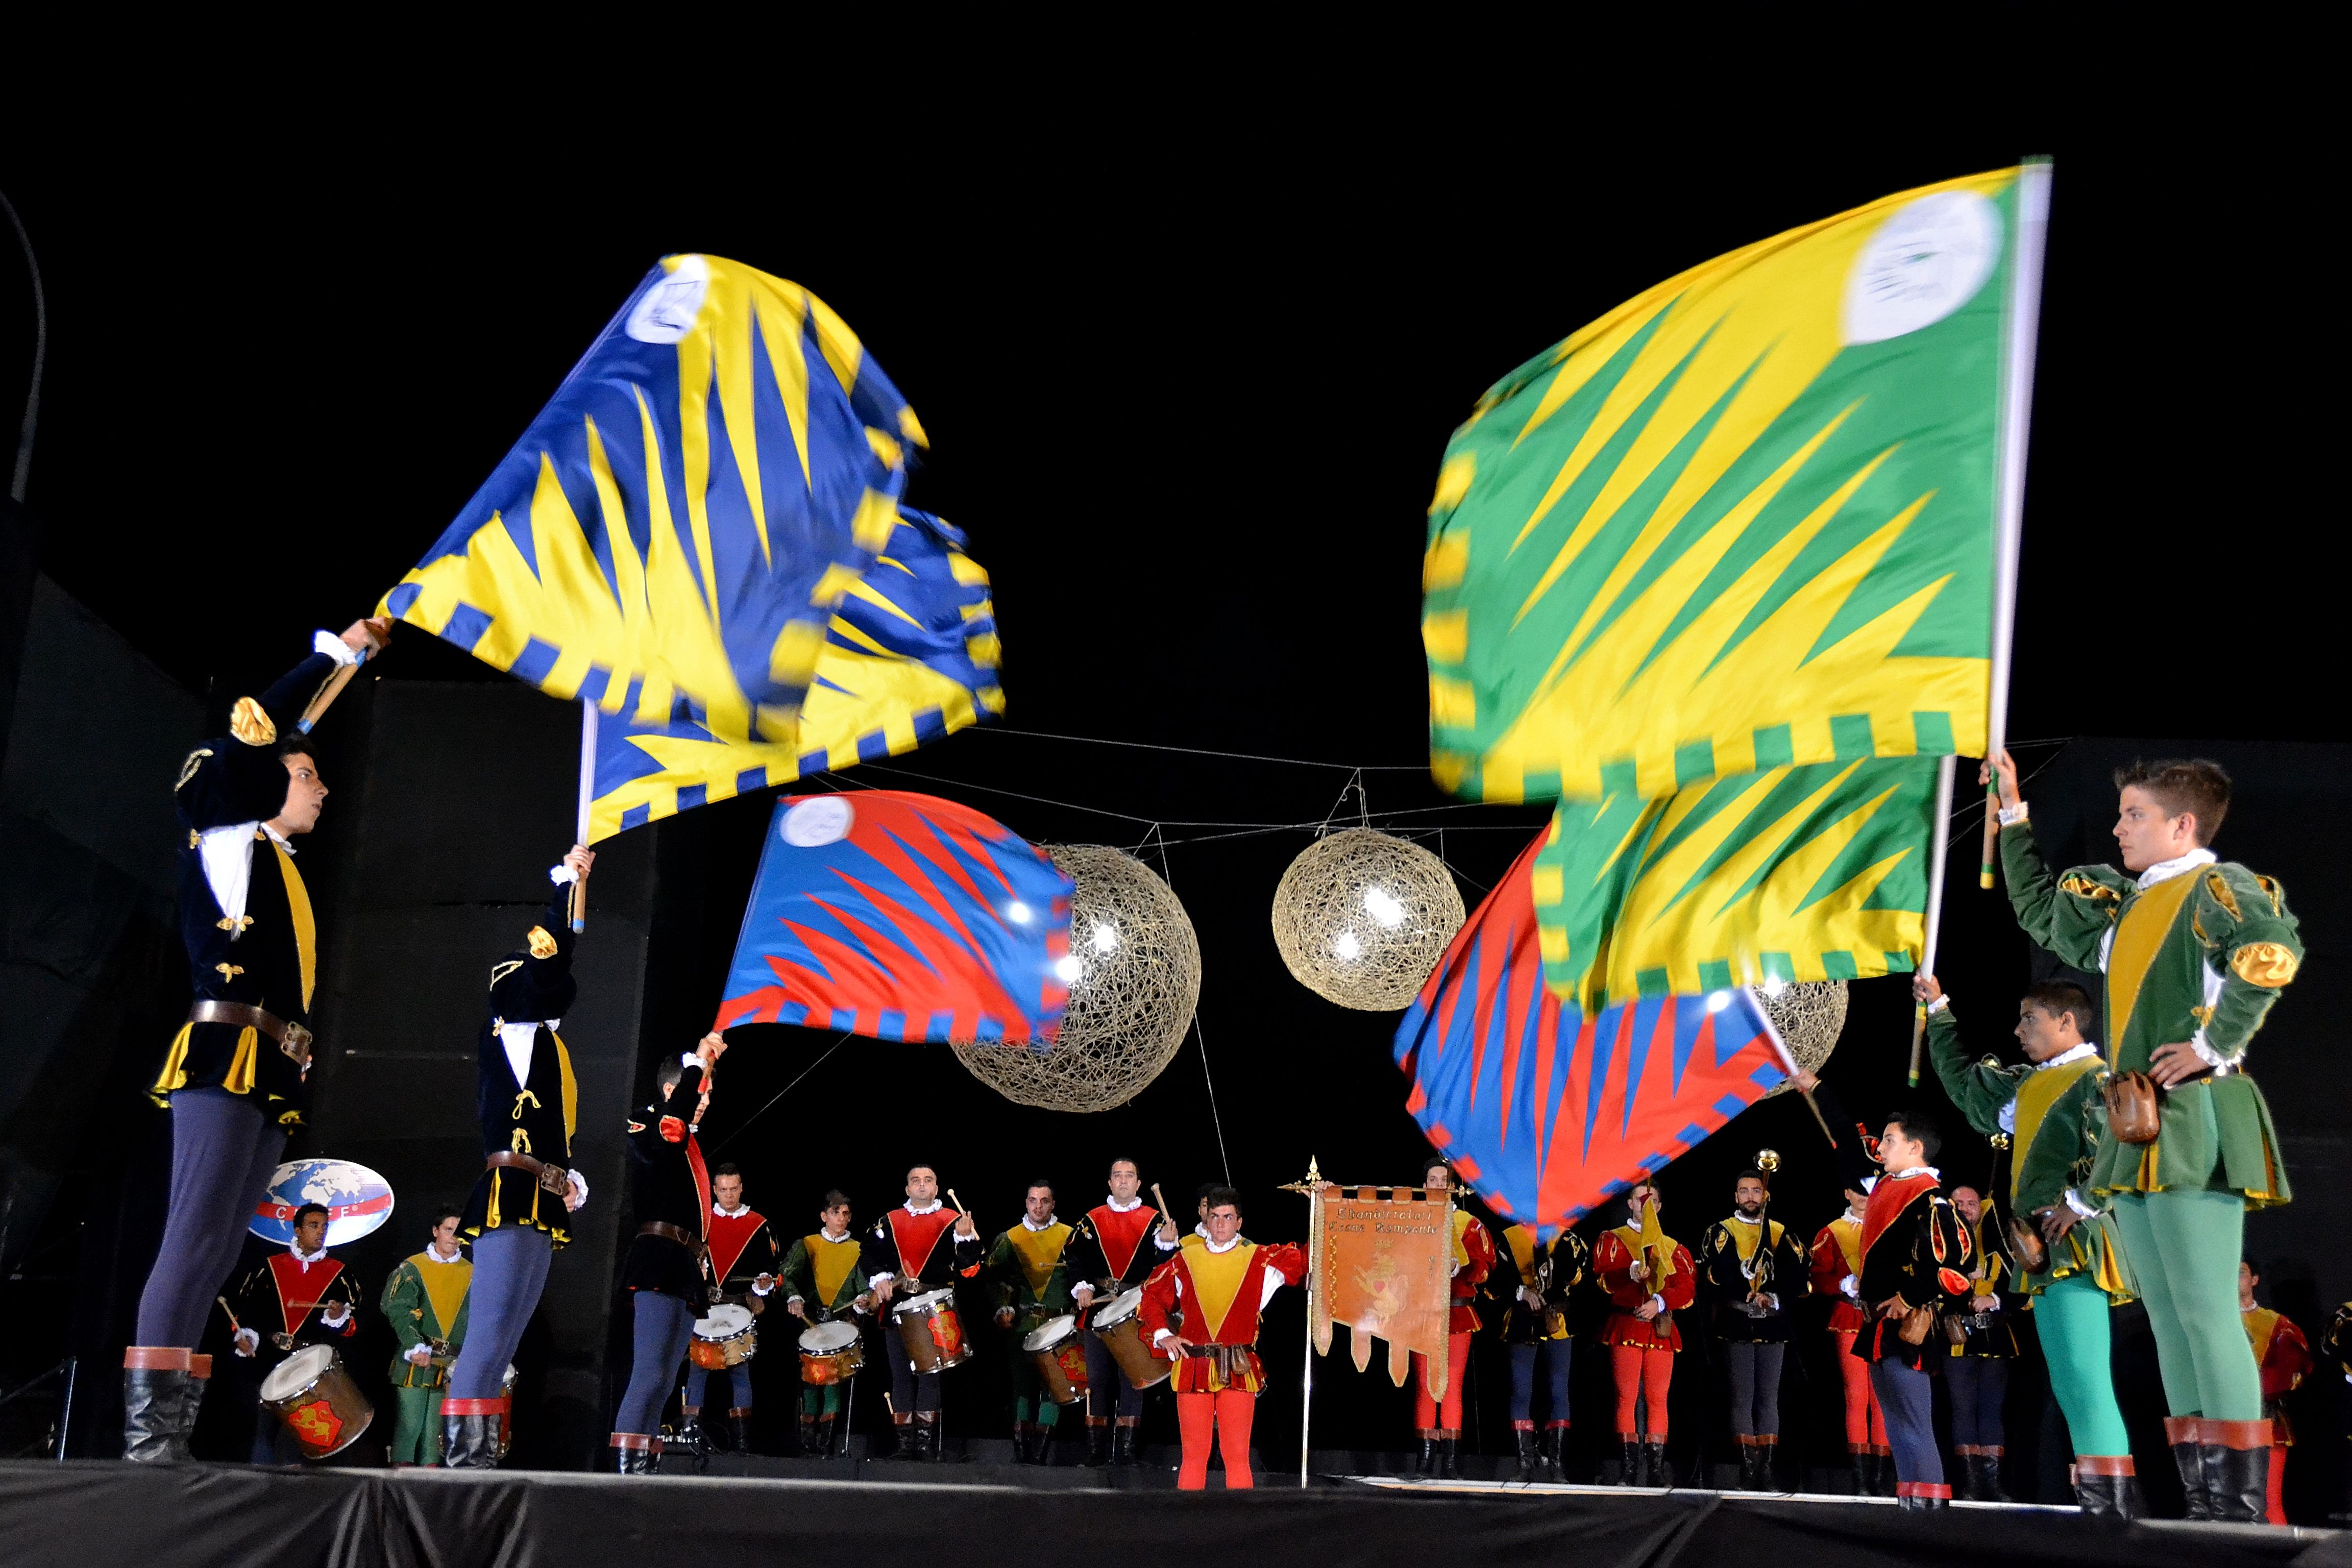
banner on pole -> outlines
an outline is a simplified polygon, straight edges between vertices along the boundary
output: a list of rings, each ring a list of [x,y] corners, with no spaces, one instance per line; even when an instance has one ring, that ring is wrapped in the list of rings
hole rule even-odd
[[[1330,1186],[1314,1194],[1311,1331],[1317,1353],[1329,1354],[1335,1322],[1352,1330],[1350,1354],[1359,1372],[1368,1369],[1374,1337],[1388,1342],[1388,1369],[1395,1385],[1406,1384],[1412,1352],[1423,1352],[1427,1390],[1433,1399],[1443,1399],[1447,1386],[1453,1226],[1449,1194],[1442,1189]]]

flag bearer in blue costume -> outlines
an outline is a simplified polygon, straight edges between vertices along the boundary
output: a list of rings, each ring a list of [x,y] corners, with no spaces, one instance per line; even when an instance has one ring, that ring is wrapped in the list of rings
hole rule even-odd
[[[306,1024],[317,971],[313,907],[296,863],[293,839],[314,829],[327,795],[314,750],[299,727],[305,707],[338,672],[385,646],[387,622],[356,622],[339,636],[319,631],[310,655],[261,695],[236,700],[227,734],[206,741],[185,758],[173,792],[181,829],[178,907],[194,1000],[149,1093],[171,1111],[173,1167],[163,1239],[140,1301],[135,1339],[124,1358],[124,1458],[142,1462],[185,1459],[212,1360],[194,1352],[211,1308],[239,1259],[247,1223],[279,1162],[289,1129],[301,1122],[311,1039]]]
[[[2133,1299],[2109,1205],[2089,1196],[2088,1181],[2106,1125],[2102,1090],[2108,1075],[2091,1034],[2094,1015],[2087,992],[2063,979],[2038,984],[2022,998],[2014,1031],[2028,1061],[2004,1066],[1990,1056],[1971,1062],[1964,1049],[1955,1013],[1935,976],[1922,973],[1914,980],[1915,994],[1928,1006],[1927,1041],[1937,1073],[1954,1105],[1980,1134],[2011,1141],[2010,1212],[2045,1233],[2040,1260],[2021,1258],[2008,1287],[2030,1299],[2053,1387],[2075,1447],[2076,1496],[2084,1513],[2137,1518],[2145,1511],[2111,1372],[2109,1309]]]
[[[1906,1510],[1943,1508],[1950,1500],[1933,1421],[1929,1374],[1945,1342],[1937,1321],[1948,1306],[1970,1294],[1973,1253],[1966,1229],[1944,1192],[1934,1160],[1941,1137],[1928,1121],[1912,1112],[1890,1117],[1879,1139],[1879,1159],[1886,1173],[1873,1185],[1864,1216],[1858,1296],[1870,1319],[1851,1352],[1871,1363],[1873,1384],[1883,1407],[1897,1479],[1897,1500]]]
[[[2217,858],[2209,847],[2228,812],[2231,781],[2208,760],[2137,763],[2116,773],[2122,871],[2096,863],[2053,875],[2040,853],[2009,756],[2000,752],[1986,764],[1999,783],[2001,857],[2011,904],[2026,933],[2063,963],[2104,973],[2106,1066],[2114,1075],[2106,1131],[2086,1181],[2092,1201],[2111,1204],[2133,1281],[2150,1316],[2168,1410],[2168,1433],[2191,1517],[2258,1523],[2264,1515],[2271,1440],[2255,1361],[2239,1321],[2235,1285],[2246,1210],[2290,1202],[2289,1181],[2265,1100],[2244,1067],[2251,1040],[2300,964],[2304,949],[2277,881]]]
[[[728,1044],[715,1031],[703,1037],[694,1054],[667,1060],[657,1072],[658,1097],[628,1122],[628,1150],[636,1233],[624,1263],[624,1286],[631,1293],[634,1339],[631,1377],[618,1408],[610,1442],[619,1474],[646,1475],[657,1472],[662,1450],[659,1419],[706,1298],[704,1269],[713,1198],[709,1176],[695,1131],[709,1105],[710,1078]]]
[[[440,1462],[442,1408],[449,1367],[467,1338],[468,1300],[473,1268],[457,1237],[463,1211],[445,1206],[435,1212],[428,1247],[399,1263],[387,1279],[378,1305],[395,1336],[396,1351],[386,1375],[395,1399],[395,1426],[388,1460],[394,1468]]]
[[[854,1231],[851,1200],[837,1189],[826,1192],[820,1213],[820,1230],[798,1238],[783,1258],[779,1275],[786,1292],[785,1310],[793,1317],[813,1325],[839,1321],[860,1322],[874,1310],[871,1289],[862,1264],[863,1245]],[[844,1410],[848,1384],[834,1383],[803,1386],[799,1417],[801,1452],[805,1456],[831,1458],[835,1451],[837,1421]]]
[[[1075,1226],[1066,1253],[1074,1302],[1082,1318],[1131,1289],[1140,1289],[1179,1247],[1179,1234],[1172,1220],[1141,1200],[1139,1170],[1134,1161],[1122,1158],[1109,1163],[1106,1204],[1088,1210]],[[1144,1392],[1125,1376],[1107,1343],[1089,1325],[1083,1331],[1087,1374],[1087,1417],[1088,1466],[1130,1466],[1139,1461],[1137,1448]]]
[[[1508,1292],[1500,1326],[1510,1358],[1511,1420],[1521,1481],[1561,1480],[1562,1446],[1570,1426],[1570,1384],[1572,1330],[1568,1314],[1571,1293],[1591,1273],[1591,1250],[1581,1235],[1563,1228],[1547,1247],[1531,1226],[1514,1224],[1504,1230],[1500,1250],[1505,1260],[1489,1278],[1498,1293]],[[1547,1386],[1549,1396],[1539,1439],[1535,1416],[1535,1393],[1539,1372]]]
[[[551,900],[524,942],[491,966],[486,1021],[478,1038],[478,1114],[484,1165],[466,1205],[461,1229],[473,1239],[474,1261],[467,1338],[451,1371],[442,1409],[442,1461],[450,1468],[495,1468],[509,1415],[503,1380],[543,1289],[554,1250],[568,1243],[569,1218],[589,1197],[586,1181],[572,1166],[572,1142],[576,1131],[576,1085],[567,1049],[557,1032],[578,991],[571,969],[574,942],[568,910],[571,884],[592,868],[594,854],[577,844],[551,872]]]

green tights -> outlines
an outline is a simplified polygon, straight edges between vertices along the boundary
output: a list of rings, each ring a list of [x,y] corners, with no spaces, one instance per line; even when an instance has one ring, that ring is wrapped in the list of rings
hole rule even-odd
[[[837,1383],[824,1385],[802,1384],[801,1410],[803,1415],[819,1417],[837,1415],[843,1408],[845,1384]]]
[[[2116,1194],[2116,1212],[2130,1271],[2147,1307],[2157,1343],[2168,1414],[2222,1421],[2251,1421],[2262,1418],[2260,1376],[2240,1314],[2236,1276],[2242,1253],[2244,1203],[2239,1192],[2165,1192]]]
[[[2054,1396],[2065,1417],[2075,1452],[2084,1456],[2119,1457],[2130,1455],[2129,1442],[2115,1394],[2110,1349],[2109,1301],[2105,1291],[2088,1277],[2077,1274],[2054,1282],[2034,1298],[2033,1312]]]

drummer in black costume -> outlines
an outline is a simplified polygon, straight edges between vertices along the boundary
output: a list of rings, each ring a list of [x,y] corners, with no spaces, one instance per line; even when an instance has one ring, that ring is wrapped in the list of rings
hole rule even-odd
[[[1109,1164],[1108,1202],[1088,1211],[1076,1225],[1064,1255],[1080,1319],[1089,1320],[1094,1304],[1110,1305],[1130,1289],[1139,1292],[1154,1270],[1178,1249],[1180,1233],[1172,1221],[1141,1200],[1139,1173],[1134,1161],[1119,1158]],[[1083,1335],[1088,1379],[1087,1400],[1087,1466],[1138,1463],[1137,1445],[1144,1393],[1121,1374],[1117,1360],[1089,1323]]]
[[[975,1275],[982,1258],[982,1243],[969,1214],[953,1214],[951,1244],[943,1248],[939,1243],[950,1227],[950,1213],[940,1198],[940,1184],[934,1167],[919,1163],[908,1170],[906,1181],[907,1202],[885,1215],[866,1235],[863,1263],[884,1328],[884,1354],[892,1373],[890,1401],[896,1448],[889,1458],[918,1459],[940,1458],[940,1377],[939,1372],[919,1373],[897,1337],[889,1303],[951,1287],[958,1279]]]

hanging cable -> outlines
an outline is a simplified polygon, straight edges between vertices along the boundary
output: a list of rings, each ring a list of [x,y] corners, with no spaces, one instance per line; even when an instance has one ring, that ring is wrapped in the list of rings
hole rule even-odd
[[[710,1151],[714,1155],[737,1139],[755,1121],[801,1081],[812,1073],[853,1036],[848,1032],[844,1032],[834,1040],[827,1049],[768,1101]]]

